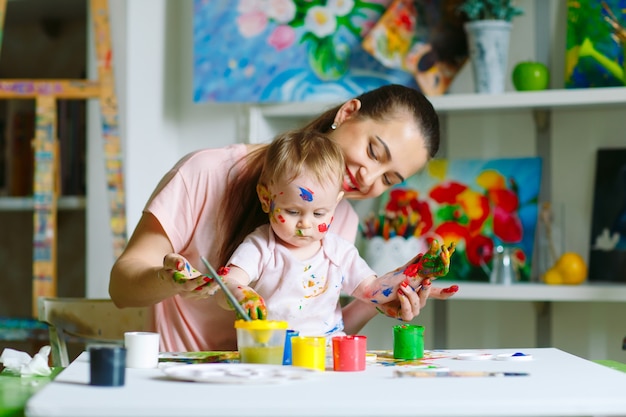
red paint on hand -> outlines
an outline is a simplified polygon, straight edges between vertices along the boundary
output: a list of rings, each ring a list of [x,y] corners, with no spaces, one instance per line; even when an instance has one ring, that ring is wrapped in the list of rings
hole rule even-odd
[[[443,291],[441,292],[446,293],[456,293],[459,289],[458,285],[453,285],[447,288],[441,290]]]

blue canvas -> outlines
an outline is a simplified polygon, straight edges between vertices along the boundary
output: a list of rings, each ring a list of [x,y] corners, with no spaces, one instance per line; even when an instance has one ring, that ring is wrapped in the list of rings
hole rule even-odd
[[[390,1],[322,1],[288,0],[270,2],[249,0],[195,0],[193,26],[193,92],[194,102],[250,102],[335,101],[351,98],[363,92],[391,83],[402,84],[418,88],[413,75],[404,71],[387,68],[360,47],[363,37],[384,12]],[[311,15],[318,16],[317,20],[310,20]]]

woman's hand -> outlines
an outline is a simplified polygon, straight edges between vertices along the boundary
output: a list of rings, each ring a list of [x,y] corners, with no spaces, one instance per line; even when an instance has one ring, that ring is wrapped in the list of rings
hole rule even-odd
[[[214,287],[210,285],[213,281],[213,278],[206,275],[197,270],[189,263],[187,259],[180,255],[175,253],[170,253],[165,256],[163,260],[163,268],[158,271],[158,276],[164,280],[170,280],[176,288],[178,294],[185,297],[200,298],[205,298],[211,296],[215,291]]]
[[[446,288],[431,288],[431,283],[429,279],[424,279],[420,285],[415,289],[405,282],[403,282],[398,290],[398,296],[397,300],[388,302],[377,307],[378,311],[386,316],[404,321],[411,321],[420,314],[421,310],[426,304],[428,298],[430,297],[443,300],[452,297],[458,290],[458,285],[453,285]]]

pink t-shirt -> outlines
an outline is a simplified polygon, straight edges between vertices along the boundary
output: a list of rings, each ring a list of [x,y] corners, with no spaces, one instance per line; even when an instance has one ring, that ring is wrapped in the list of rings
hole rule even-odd
[[[203,254],[217,268],[216,252],[222,240],[215,233],[217,222],[216,214],[226,191],[228,170],[246,154],[246,144],[237,144],[222,148],[202,150],[188,154],[182,159],[164,176],[146,205],[144,212],[152,213],[158,220],[169,238],[175,252],[181,254],[199,271],[207,273],[200,258]],[[233,326],[236,314],[218,307],[215,298],[196,300],[175,296],[154,305],[155,330],[161,334],[161,350],[170,352],[185,351],[236,350],[236,334]],[[356,239],[358,218],[351,205],[345,200],[338,205],[334,218],[333,232],[352,242]]]
[[[273,320],[288,321],[290,329],[298,330],[303,336],[331,336],[343,334],[344,325],[339,300],[341,293],[352,294],[361,281],[375,273],[360,256],[355,246],[351,243],[332,233],[328,233],[322,241],[322,249],[309,259],[303,261],[298,259],[283,245],[277,244],[275,236],[268,223],[259,227],[247,237],[235,251],[229,262],[246,271],[250,279],[249,284],[264,298],[268,311],[268,319]]]

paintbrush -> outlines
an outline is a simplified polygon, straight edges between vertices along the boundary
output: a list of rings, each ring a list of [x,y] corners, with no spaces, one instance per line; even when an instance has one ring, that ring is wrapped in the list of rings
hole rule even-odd
[[[211,265],[203,255],[201,259],[204,264],[212,275],[217,283],[225,294],[227,298],[233,306],[237,312],[243,319],[247,321],[251,321],[250,317],[245,311],[233,294],[223,281],[220,276]]]

